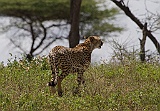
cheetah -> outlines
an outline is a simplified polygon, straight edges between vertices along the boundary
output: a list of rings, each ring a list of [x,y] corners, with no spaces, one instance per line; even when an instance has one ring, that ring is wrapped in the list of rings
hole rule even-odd
[[[83,74],[85,71],[89,66],[91,62],[91,54],[94,49],[98,48],[100,49],[103,44],[103,43],[99,36],[89,36],[84,42],[84,43],[79,44],[73,48],[69,48],[62,46],[57,46],[53,48],[50,52],[48,58],[49,56],[49,62],[51,66],[52,75],[52,79],[51,80],[48,84],[48,86],[50,86],[53,94],[54,93],[56,92],[55,86],[57,85],[58,95],[59,96],[61,97],[62,95],[62,91],[61,84],[62,80],[69,74],[72,73],[77,73],[77,80],[78,86],[76,87],[75,94],[79,92],[79,86],[85,82],[84,79]]]

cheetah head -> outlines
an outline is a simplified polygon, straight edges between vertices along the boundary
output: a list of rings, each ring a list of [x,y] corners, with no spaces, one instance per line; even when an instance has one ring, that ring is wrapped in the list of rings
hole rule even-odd
[[[90,41],[91,46],[92,50],[96,49],[96,48],[100,49],[103,44],[103,43],[99,36],[89,36],[87,39],[87,41]]]

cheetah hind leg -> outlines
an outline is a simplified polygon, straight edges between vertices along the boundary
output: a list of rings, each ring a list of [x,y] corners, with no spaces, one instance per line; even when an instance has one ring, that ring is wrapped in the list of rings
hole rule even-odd
[[[48,83],[49,89],[50,87],[50,92],[53,94],[57,93],[56,92],[56,83],[55,85],[54,81],[52,81]]]

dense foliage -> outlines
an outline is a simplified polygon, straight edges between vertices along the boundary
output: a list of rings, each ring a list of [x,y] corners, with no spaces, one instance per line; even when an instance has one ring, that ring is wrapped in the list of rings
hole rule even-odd
[[[0,0],[0,15],[2,16],[6,16],[27,19],[34,21],[40,20],[41,21],[53,20],[54,21],[63,20],[67,22],[69,22],[70,10],[70,0]],[[81,25],[80,23],[81,30],[81,34],[87,34],[92,32],[92,33],[104,35],[108,34],[110,32],[116,31],[120,31],[123,29],[119,27],[114,25],[112,25],[114,24],[109,22],[113,19],[114,19],[115,16],[118,12],[119,11],[115,8],[110,8],[110,9],[106,6],[97,6],[105,1],[101,0],[103,1],[100,0],[96,2],[96,0],[84,0],[82,1],[81,10],[81,14],[80,19]],[[99,8],[103,7],[103,9],[101,9]]]
[[[33,19],[37,19],[38,18],[43,20],[51,20],[64,19],[69,18],[69,0],[0,0],[0,11],[1,15],[15,17],[20,17],[22,16]]]
[[[68,38],[70,29],[70,22],[71,24],[70,15],[70,0],[0,0],[0,15],[3,19],[0,24],[0,32],[7,34],[6,36],[15,47],[19,49],[19,52],[25,54],[27,59],[31,59],[35,56],[39,55],[52,45],[55,40],[64,38]],[[113,32],[119,32],[123,30],[123,29],[114,23],[115,17],[118,13],[118,9],[114,8],[109,8],[106,4],[104,0],[83,0],[81,5],[80,18],[80,26],[79,24],[80,37],[92,35],[99,35],[102,37],[106,37]],[[69,42],[77,41],[79,41],[79,35],[78,37],[74,35],[73,40]],[[77,32],[76,30],[71,32]],[[76,42],[76,46],[77,44],[79,42]]]
[[[75,86],[76,79],[76,75],[69,75],[63,82],[64,96],[60,97],[50,94],[49,88],[45,85],[50,79],[51,71],[49,70],[49,66],[45,58],[36,58],[30,63],[25,60],[17,61],[10,63],[6,66],[1,65],[0,68],[0,111],[19,110],[24,110],[29,111],[33,110],[44,111],[52,111],[50,110],[59,111],[57,110],[66,111],[96,111],[113,110],[130,111],[137,110],[158,111],[160,108],[160,68],[158,63],[142,63],[135,61],[129,61],[124,64],[110,63],[103,63],[105,64],[91,66],[85,73],[86,82],[84,86],[81,87],[82,92],[80,97],[72,95],[72,91]]]

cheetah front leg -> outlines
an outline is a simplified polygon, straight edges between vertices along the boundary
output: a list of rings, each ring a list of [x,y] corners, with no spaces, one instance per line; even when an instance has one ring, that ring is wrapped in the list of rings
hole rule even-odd
[[[80,85],[85,83],[85,81],[83,75],[83,71],[79,71],[77,75],[77,81],[78,85],[73,92],[73,95],[78,94],[80,94],[79,88],[80,90]]]
[[[55,94],[56,92],[57,78],[57,74],[55,74],[59,72],[57,72],[52,68],[52,76],[51,80],[48,84],[49,87],[50,85],[50,89],[51,93]]]

